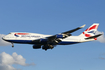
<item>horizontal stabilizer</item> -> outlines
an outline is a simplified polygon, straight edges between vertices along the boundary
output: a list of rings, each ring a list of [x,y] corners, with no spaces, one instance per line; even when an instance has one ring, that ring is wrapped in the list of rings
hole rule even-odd
[[[102,35],[103,34],[99,34],[97,35],[86,38],[84,39],[91,39],[96,38]]]

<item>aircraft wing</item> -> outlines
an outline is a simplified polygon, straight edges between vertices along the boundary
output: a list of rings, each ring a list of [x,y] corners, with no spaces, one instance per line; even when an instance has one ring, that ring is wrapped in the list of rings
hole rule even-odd
[[[66,34],[74,32],[80,29],[85,27],[85,25],[84,25],[80,27],[77,27],[77,28],[64,32],[60,33],[62,34]]]
[[[77,27],[77,28],[64,32],[63,32],[59,34],[58,34],[48,37],[46,38],[52,38],[50,39],[57,37],[57,35],[60,35],[58,36],[62,38],[62,34],[64,39],[65,37],[63,36],[68,36],[66,35],[71,36],[70,32],[71,33],[72,33],[80,29],[85,27],[85,25],[84,25],[80,27]]]
[[[34,41],[42,41],[46,39],[48,43],[52,43],[56,45],[57,44],[62,41],[59,39],[63,39],[69,37],[67,36],[71,36],[70,32],[71,33],[74,32],[80,29],[85,27],[85,25],[84,25],[80,27],[77,27],[77,28],[64,32],[62,32],[62,33],[50,36],[43,39],[33,40]]]

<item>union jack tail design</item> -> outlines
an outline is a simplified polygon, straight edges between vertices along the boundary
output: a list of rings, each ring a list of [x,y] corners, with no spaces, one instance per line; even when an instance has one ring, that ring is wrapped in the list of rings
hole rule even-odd
[[[85,38],[93,36],[95,36],[95,34],[99,25],[98,23],[95,23],[88,28],[81,34],[78,36],[81,36]],[[94,38],[94,40],[97,40],[97,38]]]

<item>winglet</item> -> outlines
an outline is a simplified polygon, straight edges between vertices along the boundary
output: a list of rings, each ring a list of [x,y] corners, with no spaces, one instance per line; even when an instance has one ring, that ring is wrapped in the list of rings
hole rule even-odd
[[[87,25],[85,24],[80,27],[81,28],[83,28]]]

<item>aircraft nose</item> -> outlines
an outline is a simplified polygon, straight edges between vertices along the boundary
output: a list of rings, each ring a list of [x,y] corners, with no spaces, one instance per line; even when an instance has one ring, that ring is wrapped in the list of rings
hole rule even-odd
[[[1,38],[4,40],[6,40],[5,36]]]

